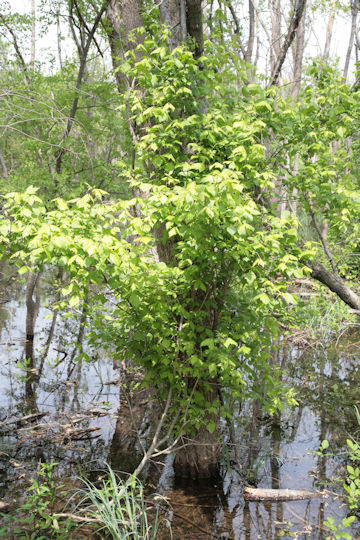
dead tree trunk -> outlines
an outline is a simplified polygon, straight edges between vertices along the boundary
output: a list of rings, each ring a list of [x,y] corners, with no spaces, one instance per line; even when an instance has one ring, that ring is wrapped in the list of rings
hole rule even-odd
[[[36,378],[36,369],[34,353],[34,342],[35,326],[40,304],[40,295],[41,273],[37,272],[36,274],[29,272],[27,281],[25,298],[26,310],[26,322],[25,361],[25,369],[26,373],[25,388],[26,403],[32,412],[36,412],[36,392],[35,388]]]
[[[245,500],[259,501],[273,501],[277,502],[280,501],[303,500],[327,497],[329,495],[325,492],[311,492],[303,490],[281,489],[250,488],[246,487],[243,492],[243,496]]]

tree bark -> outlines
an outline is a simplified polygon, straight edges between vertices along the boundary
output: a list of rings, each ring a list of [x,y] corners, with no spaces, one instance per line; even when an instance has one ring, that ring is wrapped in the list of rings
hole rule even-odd
[[[1,148],[0,149],[0,162],[2,169],[3,173],[3,177],[7,183],[9,181],[8,172],[8,170],[6,164]]]
[[[351,54],[356,33],[356,25],[359,6],[359,0],[351,0],[351,8],[352,18],[351,29],[348,48],[347,51],[344,69],[343,76],[346,81],[349,69]]]
[[[124,59],[124,53],[130,50],[135,50],[139,42],[139,39],[131,40],[132,32],[144,25],[139,3],[138,0],[123,1],[115,0],[110,0],[107,9],[106,14],[107,20],[106,29],[108,36],[111,52],[112,62],[114,69],[117,85],[119,92],[126,90],[127,84],[127,78],[118,70]],[[138,61],[140,58],[138,53],[136,53]]]
[[[249,0],[249,6],[248,10],[249,14],[249,35],[248,42],[245,54],[245,62],[250,63],[252,58],[254,46],[255,36],[255,10],[253,2],[253,0]]]
[[[270,4],[271,20],[271,32],[270,55],[270,63],[272,77],[275,72],[276,66],[280,59],[281,49],[281,13],[280,0],[271,0]]]
[[[246,487],[243,492],[243,496],[245,500],[261,501],[276,501],[305,500],[310,499],[327,497],[329,495],[325,492],[311,492],[303,490],[281,489],[277,489],[255,488]]]
[[[351,289],[345,283],[339,276],[328,271],[320,262],[305,261],[305,265],[311,269],[311,277],[322,283],[333,292],[346,304],[356,311],[360,311],[360,297]]]
[[[304,8],[299,24],[296,34],[295,47],[294,63],[293,76],[293,83],[292,96],[295,100],[300,92],[302,72],[303,57],[304,53],[305,33],[305,28],[306,8]]]
[[[198,58],[202,55],[203,49],[203,37],[202,14],[202,9],[201,0],[186,0],[186,6],[187,10],[186,17],[186,24],[188,33],[191,38],[193,38],[195,45],[194,57]]]
[[[57,34],[57,44],[58,50],[59,64],[61,70],[63,68],[62,53],[62,38],[61,31],[60,18],[60,14],[58,13],[56,14]]]
[[[212,414],[207,416],[207,421],[213,420],[216,425],[214,432],[210,433],[205,424],[202,424],[192,439],[184,437],[180,440],[180,449],[175,453],[174,466],[175,476],[182,478],[192,478],[192,479],[217,477],[218,473],[218,464],[221,446],[220,444],[219,419],[216,415]],[[218,395],[217,389],[213,387],[211,393],[206,396],[207,402],[212,402],[217,399]]]
[[[181,19],[180,12],[181,4],[175,0],[163,0],[160,4],[159,11],[160,9],[160,17],[163,24],[170,28],[171,33],[171,37],[169,45],[170,50],[172,50],[178,46],[181,41],[186,41],[186,29],[183,37]]]

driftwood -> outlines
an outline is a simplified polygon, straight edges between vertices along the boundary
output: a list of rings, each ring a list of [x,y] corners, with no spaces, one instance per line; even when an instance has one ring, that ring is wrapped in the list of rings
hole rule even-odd
[[[305,500],[310,499],[327,497],[328,495],[327,491],[319,492],[311,492],[303,490],[281,489],[253,488],[245,487],[243,494],[244,499],[251,501],[272,501],[279,502],[283,501],[300,500]]]
[[[0,512],[6,512],[10,511],[13,505],[11,503],[5,502],[4,502],[0,500]]]

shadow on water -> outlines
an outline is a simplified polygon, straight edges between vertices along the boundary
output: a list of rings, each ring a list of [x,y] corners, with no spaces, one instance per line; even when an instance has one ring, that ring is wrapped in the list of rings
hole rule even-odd
[[[70,487],[75,486],[79,473],[94,477],[109,462],[116,470],[133,471],[141,455],[141,443],[133,427],[135,423],[141,440],[145,441],[149,428],[149,400],[146,391],[136,386],[127,394],[118,383],[121,372],[105,352],[92,350],[86,343],[86,311],[80,308],[75,318],[63,319],[48,307],[55,298],[50,283],[64,279],[62,274],[30,274],[24,284],[6,267],[2,267],[0,298],[0,441],[0,498],[21,500],[39,462],[58,461],[57,476]],[[286,410],[272,417],[264,413],[256,400],[243,403],[235,421],[236,457],[230,445],[226,451],[217,483],[187,481],[175,479],[172,467],[172,455],[148,474],[149,489],[162,493],[169,501],[165,516],[172,524],[173,540],[220,539],[248,540],[259,539],[292,538],[321,540],[329,536],[323,521],[331,515],[339,523],[347,511],[342,499],[331,497],[306,501],[267,503],[245,501],[242,496],[243,486],[301,489],[316,491],[325,489],[342,494],[341,482],[336,478],[343,478],[346,462],[345,441],[356,429],[353,404],[359,402],[360,367],[358,362],[359,344],[352,335],[341,340],[340,344],[303,351],[295,347],[280,347],[276,361],[282,365],[285,383],[296,388],[299,407],[295,410]],[[325,438],[330,441],[331,455],[322,456],[313,453]],[[85,352],[92,362],[77,361],[78,354]],[[128,389],[139,375],[134,371],[127,382]],[[169,532],[165,528],[159,535],[159,540],[168,540]],[[360,531],[353,528],[353,538],[360,537]]]

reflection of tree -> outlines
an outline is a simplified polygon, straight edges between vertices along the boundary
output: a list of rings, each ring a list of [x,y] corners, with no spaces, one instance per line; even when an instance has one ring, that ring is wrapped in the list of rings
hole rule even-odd
[[[332,446],[336,445],[341,448],[348,433],[354,432],[354,425],[356,421],[353,407],[358,399],[358,390],[360,383],[360,366],[357,359],[358,355],[358,349],[352,347],[348,337],[341,340],[338,346],[332,344],[303,352],[299,351],[297,355],[293,354],[293,359],[288,368],[291,379],[292,385],[296,387],[298,401],[310,409],[320,420],[320,436],[326,437],[327,430],[331,429]]]
[[[109,452],[108,461],[115,470],[127,472],[131,472],[135,469],[142,457],[137,446],[140,435],[140,427],[146,412],[147,402],[147,397],[146,390],[139,387],[130,391],[123,385],[119,390],[119,398],[120,406],[117,415],[116,425]],[[127,399],[124,399],[125,394]]]
[[[36,387],[38,379],[36,373],[36,368],[34,352],[34,341],[35,327],[40,305],[41,279],[42,275],[40,271],[35,273],[29,272],[27,280],[25,300],[26,306],[26,331],[25,354],[25,370],[26,374],[25,385],[25,398],[26,406],[33,412],[37,412],[36,395]]]
[[[57,309],[54,309],[52,315],[52,320],[50,329],[40,361],[38,372],[40,378],[43,371],[44,364],[48,354],[52,341],[54,337],[57,320],[59,314]],[[63,268],[59,268],[57,277],[56,281],[60,285],[62,281],[64,276],[64,272]],[[55,295],[54,301],[57,302],[60,300],[60,286],[57,287],[57,291]]]

